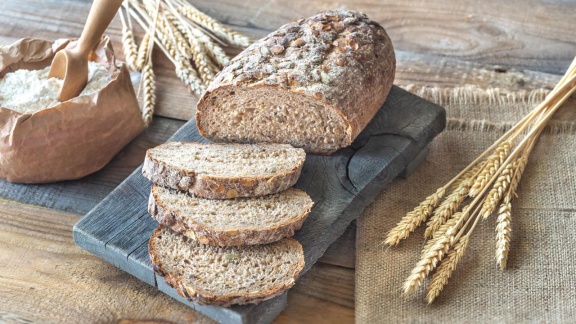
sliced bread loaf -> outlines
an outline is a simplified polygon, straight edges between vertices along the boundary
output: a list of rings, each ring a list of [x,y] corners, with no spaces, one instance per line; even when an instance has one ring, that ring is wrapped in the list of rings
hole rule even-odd
[[[305,261],[302,247],[298,241],[288,238],[271,244],[230,247],[220,247],[205,245],[173,231],[160,225],[152,235],[149,242],[149,250],[152,264],[155,271],[164,277],[165,281],[177,290],[180,295],[195,303],[228,306],[235,304],[256,303],[279,295],[295,284],[296,278],[303,269]]]
[[[362,13],[339,9],[321,12],[311,17],[286,24],[262,39],[257,41],[234,58],[215,78],[197,104],[196,122],[201,135],[213,140],[248,143],[263,142],[288,143],[315,153],[330,153],[349,145],[365,127],[383,104],[391,88],[395,74],[395,58],[392,42],[382,27]]]
[[[148,208],[149,214],[161,224],[204,244],[223,246],[264,244],[274,242],[286,237],[293,236],[295,231],[300,229],[310,211],[313,204],[312,200],[304,191],[291,188],[276,194],[252,198],[239,198],[223,200],[206,199],[191,196],[185,193],[157,186],[153,186],[151,191]]]
[[[157,185],[189,192],[199,197],[215,199],[229,199],[239,197],[253,197],[277,193],[290,187],[298,180],[305,158],[305,151],[285,144],[253,144],[249,145],[227,144],[213,144],[195,143],[169,142],[148,150],[145,159],[142,172],[147,178]]]

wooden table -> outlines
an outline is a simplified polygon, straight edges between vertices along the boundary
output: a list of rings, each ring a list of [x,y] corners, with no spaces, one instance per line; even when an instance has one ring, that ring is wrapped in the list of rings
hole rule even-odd
[[[20,186],[9,194],[10,199],[0,199],[0,322],[109,322],[137,320],[165,320],[173,322],[208,322],[205,318],[136,279],[75,246],[72,239],[72,227],[75,222],[135,169],[142,161],[145,150],[163,142],[194,114],[196,100],[177,79],[170,63],[157,52],[154,57],[158,83],[156,118],[150,128],[130,144],[103,170],[78,182],[66,183],[48,195],[41,195],[37,186]],[[351,0],[337,2],[325,0],[255,1],[212,0],[192,2],[212,16],[254,37],[262,36],[286,22],[312,14],[316,11],[340,6],[365,12],[385,27],[390,35],[397,51],[398,69],[395,84],[403,86],[410,84],[449,87],[464,84],[472,84],[482,87],[495,86],[512,90],[552,87],[576,54],[576,4],[563,1],[511,0],[460,1],[438,0],[401,1]],[[354,278],[355,227],[353,223],[342,238],[335,243],[321,260],[291,289],[288,306],[278,319],[277,323],[344,323],[354,321]],[[55,38],[78,37],[92,1],[72,1],[8,0],[0,2],[0,44],[5,45],[23,37]],[[116,18],[108,30],[120,57],[121,24]],[[21,198],[34,204],[17,203]]]

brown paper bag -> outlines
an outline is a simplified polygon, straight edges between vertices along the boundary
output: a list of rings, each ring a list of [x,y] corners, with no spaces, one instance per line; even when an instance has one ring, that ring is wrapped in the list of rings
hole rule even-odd
[[[42,183],[81,178],[102,168],[128,143],[144,129],[144,124],[128,70],[124,64],[116,65],[113,49],[108,38],[105,36],[92,54],[90,60],[108,64],[112,80],[100,91],[89,95],[77,97],[50,108],[33,113],[21,113],[0,106],[0,178],[11,182],[28,183]],[[49,66],[56,52],[75,43],[68,40],[58,40],[54,42],[37,39],[23,39],[11,45],[0,48],[0,79],[7,73],[20,69],[36,70]]]

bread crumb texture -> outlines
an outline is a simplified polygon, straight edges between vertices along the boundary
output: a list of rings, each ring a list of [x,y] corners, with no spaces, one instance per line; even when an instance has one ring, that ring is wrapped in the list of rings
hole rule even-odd
[[[310,152],[327,153],[350,144],[383,104],[394,79],[395,67],[395,57],[391,41],[382,27],[362,13],[344,10],[327,10],[306,19],[301,19],[285,25],[253,44],[233,59],[217,76],[198,104],[197,121],[201,133],[210,139],[239,142],[281,142],[304,148]]]
[[[300,244],[295,239],[286,239],[270,244],[262,245],[227,247],[220,247],[205,245],[160,226],[151,237],[150,246],[152,261],[155,270],[164,275],[167,283],[176,288],[182,296],[196,302],[224,305],[254,303],[271,298],[281,293],[293,285],[304,264],[303,252]]]
[[[287,145],[237,145],[170,142],[149,150],[149,156],[181,170],[192,170],[197,174],[207,174],[217,177],[256,177],[278,175],[297,169],[305,158],[304,152]],[[249,185],[250,179],[246,179],[242,184]]]

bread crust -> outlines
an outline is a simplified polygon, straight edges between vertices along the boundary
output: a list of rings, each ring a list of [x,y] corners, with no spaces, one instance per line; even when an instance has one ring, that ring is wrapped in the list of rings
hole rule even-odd
[[[229,246],[266,244],[281,240],[283,238],[293,236],[296,230],[299,230],[309,214],[313,205],[312,199],[309,204],[305,207],[302,213],[283,223],[276,224],[267,228],[251,228],[223,230],[210,227],[203,224],[196,223],[191,220],[185,221],[182,215],[172,210],[164,204],[158,196],[158,186],[152,186],[148,207],[148,212],[156,221],[178,233],[182,234],[192,239],[208,245]]]
[[[215,199],[230,199],[240,197],[257,197],[276,193],[287,189],[295,184],[300,176],[303,164],[305,160],[305,154],[302,154],[301,161],[297,167],[285,172],[268,176],[256,177],[220,177],[207,174],[198,174],[191,170],[187,170],[173,166],[157,159],[152,156],[151,149],[149,149],[146,154],[142,169],[142,174],[154,184],[186,192],[202,198]],[[235,144],[221,144],[215,143],[209,145],[237,145]]]
[[[201,134],[216,141],[222,139],[210,137],[209,127],[217,127],[204,122],[206,111],[212,109],[211,100],[215,95],[222,96],[237,88],[271,87],[283,91],[301,94],[320,103],[327,109],[331,109],[342,118],[347,129],[346,137],[341,147],[350,145],[373,117],[385,101],[394,80],[396,64],[392,42],[382,27],[362,13],[339,9],[320,12],[312,17],[287,24],[262,39],[257,41],[237,56],[216,77],[197,104],[196,123]],[[307,152],[329,154],[338,148],[318,145],[321,148],[311,151],[311,147],[304,145]],[[234,95],[230,95],[227,100],[234,101]]]
[[[237,304],[241,305],[246,304],[256,304],[280,295],[293,286],[297,278],[304,267],[305,263],[303,249],[301,245],[297,240],[290,238],[285,238],[282,240],[287,240],[289,244],[296,244],[299,250],[299,260],[292,276],[287,284],[279,284],[262,291],[237,295],[218,295],[186,285],[184,281],[176,275],[167,270],[162,263],[153,245],[153,241],[160,233],[163,227],[161,224],[156,229],[152,235],[149,242],[149,252],[153,269],[157,273],[163,277],[167,284],[176,289],[178,294],[192,302],[202,305],[217,305],[227,307]]]

